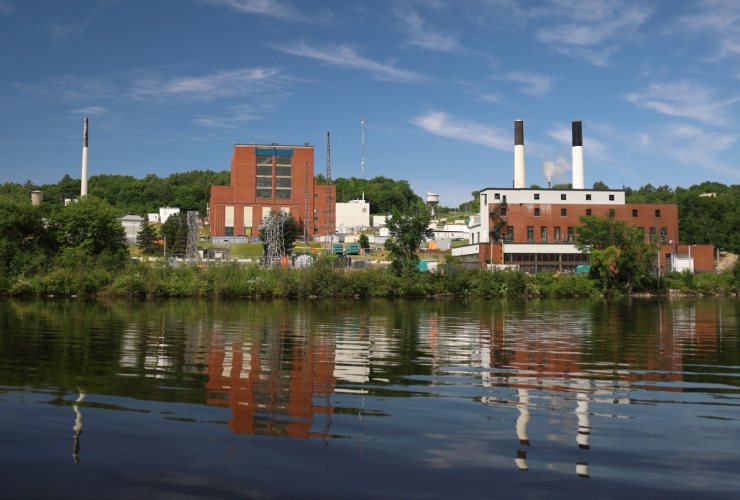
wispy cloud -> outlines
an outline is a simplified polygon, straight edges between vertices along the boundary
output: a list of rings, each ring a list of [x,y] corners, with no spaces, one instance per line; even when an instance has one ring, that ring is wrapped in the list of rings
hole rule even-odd
[[[67,42],[72,41],[82,36],[84,32],[90,24],[90,21],[82,21],[77,23],[63,24],[52,20],[47,26],[47,30],[51,33],[52,37],[58,42]]]
[[[524,84],[520,91],[527,94],[538,97],[542,96],[550,92],[554,83],[554,79],[548,76],[540,75],[527,71],[511,71],[500,77],[496,77],[496,79],[501,79]]]
[[[107,111],[105,108],[98,106],[89,106],[91,107],[86,107],[78,109],[75,109],[70,112],[73,114],[77,114],[87,116],[94,116],[103,114]]]
[[[425,76],[415,72],[398,68],[390,64],[386,64],[368,59],[356,53],[355,49],[348,45],[331,46],[327,48],[318,48],[312,47],[303,42],[288,45],[276,46],[275,49],[289,54],[318,60],[333,65],[365,71],[371,73],[376,80],[400,83],[420,83],[429,79]]]
[[[252,106],[245,104],[238,104],[233,106],[223,115],[198,115],[193,119],[193,123],[207,128],[228,129],[233,129],[247,122],[255,120],[262,116],[265,108],[271,106]]]
[[[584,155],[586,158],[591,157],[601,161],[614,162],[607,152],[607,147],[601,142],[587,135],[589,134],[587,129],[583,142]],[[558,142],[570,146],[572,145],[572,128],[561,125],[557,125],[552,129],[547,132],[549,136]]]
[[[730,134],[708,133],[699,127],[677,123],[665,126],[652,133],[640,133],[635,142],[647,153],[664,155],[687,167],[694,168],[699,168],[735,178],[740,178],[740,168],[729,166],[718,157],[719,154],[731,148],[737,140],[737,136]]]
[[[209,101],[220,98],[235,97],[263,93],[278,89],[286,83],[288,78],[280,74],[279,70],[272,68],[249,68],[237,70],[218,72],[210,75],[170,78],[152,77],[140,79],[134,82],[131,97],[135,99],[162,98],[174,98],[195,101]]]
[[[722,101],[715,100],[713,91],[701,85],[686,81],[681,81],[670,83],[652,83],[644,93],[633,93],[626,95],[625,99],[637,106],[653,110],[669,116],[691,118],[706,124],[725,125],[729,123],[727,112],[730,106],[740,100],[740,96]]]
[[[447,53],[460,51],[462,47],[458,39],[452,36],[436,32],[425,26],[425,22],[422,19],[415,11],[398,8],[393,13],[406,24],[410,38],[409,43],[417,47],[428,50]]]
[[[513,151],[513,132],[468,121],[461,121],[450,118],[448,114],[444,112],[430,111],[411,120],[414,125],[432,134],[448,138],[481,145],[492,148],[507,151]]]
[[[240,13],[262,15],[285,20],[302,21],[306,21],[307,17],[295,8],[291,3],[279,0],[200,0],[206,3],[218,6],[222,6]]]
[[[740,55],[740,3],[735,0],[704,0],[696,3],[694,13],[679,17],[675,26],[671,31],[682,36],[706,33],[717,41],[717,52],[711,59],[721,60],[730,55]]]
[[[548,19],[559,19],[554,26],[541,28],[536,31],[535,38],[551,47],[555,51],[598,66],[606,65],[610,56],[618,50],[621,43],[634,37],[637,30],[650,18],[651,10],[642,3],[629,4],[622,0],[592,0],[585,2],[578,0],[550,0],[551,8],[542,10],[536,14],[546,14]]]
[[[32,84],[16,83],[12,85],[22,92],[37,97],[48,97],[56,99],[64,99],[90,101],[92,99],[98,100],[112,97],[116,95],[116,88],[114,84],[105,79],[97,77],[88,77],[84,78],[75,76],[64,75],[57,77],[49,78],[44,83]]]

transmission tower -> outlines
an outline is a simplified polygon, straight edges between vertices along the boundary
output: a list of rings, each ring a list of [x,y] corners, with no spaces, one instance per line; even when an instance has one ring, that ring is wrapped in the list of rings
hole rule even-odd
[[[365,177],[365,173],[364,166],[365,140],[364,135],[365,121],[363,116],[361,120],[362,132],[362,151],[361,168],[362,178],[364,181]]]
[[[198,251],[197,235],[199,215],[199,211],[187,211],[188,233],[186,255],[187,260],[191,264],[196,264],[198,260]]]
[[[333,213],[331,201],[332,201],[331,194],[331,172],[330,133],[327,131],[327,157],[326,180],[326,220],[327,228],[326,233],[330,246],[333,241],[333,234],[334,226]]]
[[[285,213],[281,211],[269,215],[260,223],[259,227],[266,249],[267,265],[280,265],[281,258],[287,255],[284,239],[284,224],[289,216]]]

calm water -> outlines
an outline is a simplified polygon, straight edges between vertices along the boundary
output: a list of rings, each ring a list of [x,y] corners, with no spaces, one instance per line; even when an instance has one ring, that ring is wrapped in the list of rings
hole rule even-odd
[[[86,302],[81,300],[1,301],[0,315],[0,498],[625,498],[739,498],[740,489],[740,299],[685,300],[561,300],[524,302],[491,300],[327,302],[321,301],[220,302],[187,300],[159,302]]]

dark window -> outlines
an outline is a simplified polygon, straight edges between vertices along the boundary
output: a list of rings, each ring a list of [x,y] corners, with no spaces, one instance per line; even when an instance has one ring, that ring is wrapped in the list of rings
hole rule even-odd
[[[661,243],[667,243],[667,228],[665,227],[661,227],[660,233],[661,239]]]
[[[558,243],[559,241],[560,243],[561,234],[561,230],[560,226],[555,226],[554,229],[554,242]]]
[[[506,241],[509,242],[513,242],[514,240],[514,228],[513,226],[509,226],[507,229],[507,237]]]
[[[573,242],[574,240],[574,227],[570,226],[567,228],[568,234],[568,242]]]
[[[655,209],[655,216],[656,218],[660,218],[661,216],[661,212],[658,208],[656,211]]]
[[[314,194],[314,199],[318,199],[319,195],[318,194]]]
[[[534,211],[534,215],[535,217],[539,217],[540,215],[540,210],[539,208],[535,208]]]
[[[586,209],[586,214],[587,216],[591,216],[592,214],[592,209]]]
[[[566,217],[567,215],[567,209],[563,208],[561,210],[561,215],[562,217]]]
[[[534,199],[537,200],[541,199],[540,198],[540,194],[539,193],[535,193],[534,195]]]
[[[225,227],[225,236],[233,236],[234,234],[234,228],[232,227]]]
[[[273,185],[273,157],[259,155],[256,157],[257,163],[256,194],[256,198],[261,199],[272,199],[273,197],[272,189]]]
[[[288,156],[278,156],[276,159],[276,199],[291,199],[291,187],[292,157]]]
[[[587,201],[591,201],[591,194],[586,194],[586,199]]]
[[[506,208],[501,208],[501,216],[506,216]]]
[[[527,241],[531,243],[534,242],[534,227],[532,226],[528,226],[527,229]]]
[[[494,199],[497,200],[501,199],[500,198],[500,194],[499,193],[495,193],[494,195]]]
[[[612,194],[610,194],[609,197],[609,201],[613,201],[615,200],[615,196]]]
[[[566,194],[561,194],[561,200],[566,200]]]
[[[632,217],[634,218],[638,217],[638,211],[637,209],[633,209],[632,212]]]
[[[547,227],[543,226],[541,228],[540,240],[541,238],[541,243],[546,243],[547,241]]]
[[[653,240],[655,237],[656,239],[656,228],[654,227],[650,227],[649,230],[649,236],[650,240]]]

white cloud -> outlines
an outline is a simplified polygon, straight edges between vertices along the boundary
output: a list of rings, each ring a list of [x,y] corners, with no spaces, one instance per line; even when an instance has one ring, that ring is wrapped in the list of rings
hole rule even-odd
[[[454,37],[433,31],[425,27],[424,22],[415,11],[409,10],[396,9],[394,14],[406,24],[410,38],[409,43],[423,49],[441,52],[455,52],[461,50],[461,46],[458,40]]]
[[[223,6],[231,9],[237,12],[248,14],[254,14],[267,16],[285,20],[303,21],[307,18],[290,3],[278,0],[201,0],[207,3],[218,6]]]
[[[78,114],[88,116],[100,115],[108,111],[104,108],[99,106],[91,106],[89,107],[77,109],[70,111],[74,114]]]
[[[353,47],[346,45],[334,46],[323,49],[311,47],[302,41],[301,43],[280,46],[274,47],[280,51],[294,55],[318,60],[333,65],[366,71],[372,74],[375,79],[382,81],[390,81],[398,83],[417,83],[425,81],[427,77],[415,72],[397,68],[392,65],[380,63],[366,58],[356,53]]]
[[[706,33],[711,37],[716,39],[717,47],[717,52],[713,58],[719,60],[731,55],[740,55],[740,3],[735,0],[705,0],[698,3],[694,13],[680,17],[677,21],[676,25],[672,32],[683,37],[687,35],[695,35],[701,33]]]
[[[643,93],[632,93],[625,96],[626,100],[640,107],[650,109],[669,116],[691,118],[706,124],[725,125],[730,122],[726,112],[730,106],[740,99],[739,97],[723,101],[714,100],[713,91],[695,83],[684,81],[670,83],[654,83],[649,86],[648,90]]]
[[[506,151],[513,151],[513,132],[472,122],[460,121],[452,119],[444,112],[429,111],[424,115],[412,119],[413,124],[432,134],[444,137],[472,143]]]
[[[629,4],[622,0],[590,0],[586,2],[578,0],[551,0],[552,7],[538,12],[537,15],[546,16],[547,20],[556,19],[554,25],[538,29],[534,35],[537,40],[548,45],[557,52],[600,66],[606,65],[610,56],[618,50],[620,44],[633,38],[638,30],[650,17],[652,11],[641,3]]]
[[[607,147],[601,142],[587,135],[589,134],[587,129],[583,140],[584,158],[586,159],[590,157],[601,161],[614,162],[607,152]],[[549,136],[559,142],[571,146],[572,144],[572,129],[561,124],[547,132]]]
[[[525,87],[521,89],[521,92],[534,96],[540,97],[550,92],[553,85],[554,79],[548,76],[540,75],[527,71],[512,71],[504,75],[502,79],[525,84]]]
[[[225,71],[203,76],[165,79],[158,77],[143,78],[134,82],[131,96],[136,99],[142,99],[154,97],[166,97],[200,101],[208,101],[216,99],[257,94],[272,91],[282,86],[288,80],[275,68],[254,68]]]
[[[653,134],[643,132],[638,134],[635,141],[644,151],[653,154],[657,153],[671,158],[680,164],[693,169],[703,169],[736,178],[740,178],[740,169],[731,167],[718,158],[719,153],[730,149],[736,142],[738,136],[730,134],[708,133],[696,126],[674,123],[661,128]]]
[[[224,116],[210,115],[198,115],[193,119],[193,123],[207,128],[232,129],[237,127],[247,122],[255,120],[261,116],[261,112],[270,107],[269,105],[265,106],[249,106],[245,104],[240,104],[233,106]]]

